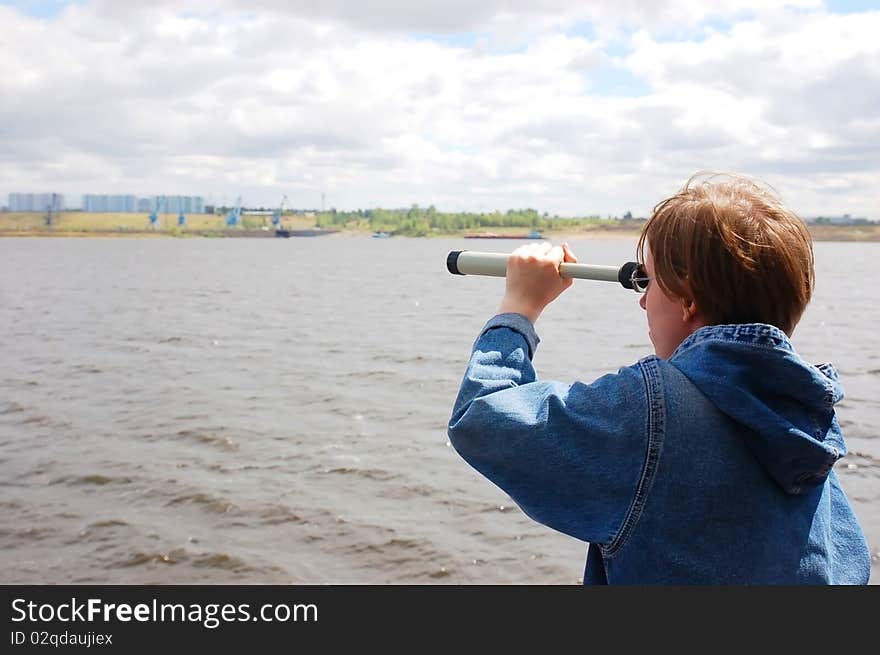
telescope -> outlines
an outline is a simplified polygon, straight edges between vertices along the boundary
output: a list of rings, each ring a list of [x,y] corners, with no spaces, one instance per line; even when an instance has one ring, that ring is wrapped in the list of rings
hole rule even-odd
[[[623,287],[641,293],[646,290],[648,278],[643,266],[636,262],[626,262],[621,267],[562,262],[559,267],[559,273],[561,277],[615,282],[619,282]],[[458,275],[477,275],[499,277],[506,277],[506,271],[509,254],[462,250],[449,252],[447,259],[447,268],[450,273]]]

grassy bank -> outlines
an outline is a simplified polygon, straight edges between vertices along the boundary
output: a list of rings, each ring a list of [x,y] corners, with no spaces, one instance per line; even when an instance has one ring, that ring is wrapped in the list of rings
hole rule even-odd
[[[818,225],[812,224],[807,226],[815,241],[868,241],[875,242],[880,241],[880,225],[851,225],[847,226],[825,225]]]
[[[109,232],[145,232],[166,233],[178,231],[178,215],[167,214],[160,215],[156,227],[152,226],[146,214],[132,213],[104,213],[64,212],[53,216],[53,226],[46,226],[44,213],[8,213],[0,214],[0,234],[11,232],[46,233]],[[225,229],[225,217],[210,214],[186,214],[186,229],[195,230],[218,230]],[[258,229],[264,222],[261,217],[245,217],[249,227]],[[267,216],[265,223],[271,222]]]
[[[880,224],[866,225],[825,225],[807,224],[808,229],[814,241],[880,242]],[[568,229],[559,232],[549,231],[544,232],[545,236],[556,239],[563,238],[612,238],[618,236],[637,238],[640,234],[640,229],[616,229],[603,226],[598,226],[576,230]]]
[[[45,216],[40,213],[0,213],[0,237],[24,236],[139,237],[196,237],[273,236],[270,216],[242,216],[241,228],[228,228],[225,223],[225,217],[211,214],[186,215],[186,226],[178,227],[176,215],[166,214],[159,217],[158,226],[152,227],[146,214],[130,213],[101,213],[65,212],[53,217],[53,226],[45,225]],[[540,230],[543,236],[550,239],[611,238],[637,238],[644,223],[638,220],[622,221],[587,219],[581,222],[566,219],[560,227]],[[810,224],[809,229],[815,241],[880,241],[880,224],[856,225],[820,225]],[[423,236],[457,236],[490,232],[498,234],[521,234],[530,230],[511,227],[476,227],[465,229],[443,229],[433,230]],[[340,235],[369,236],[375,229],[365,220],[338,226]],[[315,227],[316,218],[304,216],[285,216],[282,223],[285,227],[295,229]]]
[[[147,215],[140,213],[103,213],[65,212],[55,215],[51,226],[45,225],[45,214],[24,211],[23,213],[0,213],[0,236],[62,236],[105,237],[120,236],[134,237],[239,236],[257,234],[264,228],[271,228],[271,216],[242,216],[241,227],[233,229],[226,226],[225,217],[212,214],[187,214],[185,226],[178,226],[178,216],[174,214],[160,214],[156,226],[152,226]],[[284,225],[288,227],[311,227],[314,223],[314,218],[298,217],[285,217]]]

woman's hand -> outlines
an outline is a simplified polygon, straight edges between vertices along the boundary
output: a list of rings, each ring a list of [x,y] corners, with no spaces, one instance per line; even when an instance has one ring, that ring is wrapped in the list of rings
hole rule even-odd
[[[535,323],[545,307],[556,298],[574,282],[571,278],[562,278],[559,273],[559,265],[564,262],[577,263],[577,258],[565,242],[561,247],[544,242],[524,245],[516,249],[508,260],[506,276],[506,290],[499,309],[499,313],[513,312],[522,314]]]

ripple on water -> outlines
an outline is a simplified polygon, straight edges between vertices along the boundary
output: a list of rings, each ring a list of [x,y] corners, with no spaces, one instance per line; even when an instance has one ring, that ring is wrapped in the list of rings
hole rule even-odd
[[[448,553],[439,551],[431,540],[423,538],[410,538],[397,536],[383,541],[369,543],[359,542],[346,545],[341,549],[343,553],[354,557],[368,567],[382,571],[391,578],[403,577],[410,580],[434,580],[451,577],[453,570],[451,566],[443,563],[453,560]]]
[[[221,449],[227,451],[237,451],[239,448],[238,444],[232,439],[226,436],[217,434],[211,431],[204,431],[187,429],[176,432],[176,436],[197,443]]]
[[[23,426],[30,425],[43,426],[47,426],[52,424],[53,420],[51,417],[40,415],[30,415],[32,416],[27,416],[22,419],[18,423]]]
[[[25,411],[25,407],[15,402],[6,402],[0,410],[0,415],[19,413]]]
[[[110,528],[114,527],[127,526],[130,525],[125,521],[117,519],[109,519],[107,520],[98,521],[91,523],[88,527],[91,529]]]
[[[118,477],[114,477],[101,474],[89,474],[78,476],[63,476],[50,481],[50,485],[61,484],[66,484],[75,486],[84,485],[94,485],[101,486],[115,484],[128,484],[132,482],[131,478],[122,476]]]
[[[9,539],[12,544],[18,543],[24,545],[33,543],[56,537],[59,531],[56,528],[43,526],[30,526],[26,527],[0,527],[0,538]]]
[[[378,353],[372,356],[372,361],[381,361],[390,362],[395,364],[416,363],[420,364],[431,360],[423,355],[407,355],[399,353]]]
[[[98,550],[105,550],[114,548],[116,544],[125,542],[134,528],[128,523],[120,519],[107,519],[91,523],[77,533],[76,537],[67,541],[66,543],[86,543],[107,544]]]
[[[123,568],[137,567],[154,565],[169,566],[183,565],[203,569],[218,569],[240,573],[263,572],[262,568],[250,564],[238,557],[222,552],[190,552],[183,548],[177,548],[164,551],[148,552],[138,551],[130,554],[115,562],[115,566]]]
[[[78,373],[99,374],[105,372],[96,366],[88,364],[78,364],[73,367],[73,372]]]
[[[858,451],[850,451],[842,461],[842,467],[848,475],[852,473],[880,478],[880,458],[872,456],[870,454]]]
[[[115,563],[116,566],[125,567],[141,566],[147,564],[159,564],[174,565],[186,559],[186,553],[185,549],[176,549],[165,552],[146,553],[144,552],[136,552]]]
[[[404,500],[416,498],[426,498],[438,495],[438,490],[431,486],[425,484],[413,483],[400,485],[389,485],[385,487],[380,491],[380,495],[384,497],[399,500]]]
[[[322,466],[317,468],[320,473],[334,475],[349,475],[379,481],[388,481],[400,477],[400,474],[395,473],[382,469],[367,469],[343,466],[331,468]]]
[[[211,513],[227,514],[237,509],[236,505],[230,501],[220,497],[217,497],[201,492],[186,494],[177,496],[166,503],[166,506],[174,506],[184,504],[191,504],[202,507]]]
[[[213,568],[229,570],[247,571],[256,570],[256,569],[246,564],[242,559],[223,553],[210,553],[195,557],[192,561],[192,566],[199,568]]]
[[[258,511],[257,516],[263,525],[278,525],[286,523],[303,524],[309,523],[304,517],[294,512],[289,508],[285,506],[273,506],[268,508]]]

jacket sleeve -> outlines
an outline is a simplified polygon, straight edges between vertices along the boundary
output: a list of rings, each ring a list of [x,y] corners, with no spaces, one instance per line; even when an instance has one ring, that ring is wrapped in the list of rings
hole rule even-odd
[[[529,517],[561,532],[588,542],[610,543],[630,513],[646,458],[648,442],[647,388],[639,365],[621,369],[617,374],[605,375],[589,385],[538,381],[531,361],[538,339],[530,320],[518,314],[503,314],[490,319],[476,341],[447,429],[453,447],[470,465],[505,491]]]

